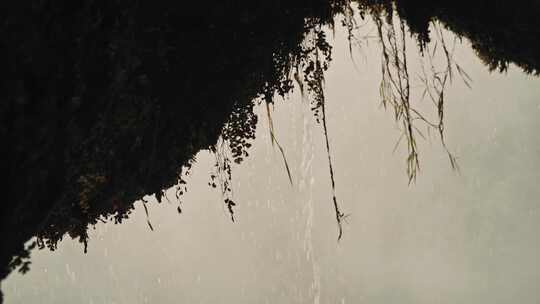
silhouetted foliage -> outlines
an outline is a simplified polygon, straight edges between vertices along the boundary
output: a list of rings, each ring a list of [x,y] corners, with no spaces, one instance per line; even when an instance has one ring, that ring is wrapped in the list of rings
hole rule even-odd
[[[325,111],[324,76],[331,59],[331,46],[325,34],[325,27],[333,28],[336,20],[347,29],[352,43],[357,19],[353,7],[358,6],[360,18],[373,17],[377,24],[383,49],[384,103],[395,105],[396,119],[403,122],[409,149],[409,177],[414,177],[418,165],[413,121],[421,115],[409,106],[408,79],[404,47],[404,24],[416,35],[421,51],[428,53],[425,46],[432,37],[429,25],[436,20],[460,36],[468,38],[480,57],[491,69],[506,70],[509,63],[515,63],[526,72],[538,74],[540,70],[538,3],[526,0],[520,5],[500,2],[349,0],[216,1],[184,4],[176,1],[149,2],[117,0],[47,1],[3,2],[0,11],[0,64],[3,68],[0,136],[3,143],[0,167],[7,180],[0,216],[2,247],[0,251],[0,281],[17,267],[24,272],[29,268],[29,252],[34,246],[54,250],[64,235],[79,239],[87,249],[88,240],[87,227],[110,219],[119,224],[130,215],[135,201],[152,194],[161,202],[165,189],[175,187],[181,213],[181,196],[188,190],[185,180],[197,151],[208,149],[216,155],[216,165],[209,184],[221,190],[226,207],[234,221],[234,203],[231,186],[231,165],[248,157],[257,122],[253,109],[258,100],[266,103],[271,124],[270,106],[276,94],[286,96],[296,85],[309,100],[316,119],[321,122],[326,139],[334,209],[341,239],[343,214],[337,202]],[[440,122],[431,124],[440,131],[443,142],[443,93],[446,79],[454,69],[463,75],[464,70],[450,62],[447,76],[426,77],[427,89],[438,109]],[[271,125],[271,139],[279,146],[291,184],[292,177],[283,149],[277,141]],[[399,36],[395,35],[393,12],[400,16]],[[23,243],[37,236],[36,244],[26,248]]]

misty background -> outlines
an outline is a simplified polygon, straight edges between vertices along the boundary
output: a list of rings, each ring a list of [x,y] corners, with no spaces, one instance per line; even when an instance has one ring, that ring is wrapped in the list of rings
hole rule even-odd
[[[178,214],[173,192],[160,204],[148,204],[149,215],[154,231],[149,230],[145,213],[140,201],[134,214],[121,225],[99,224],[92,231],[87,255],[78,242],[65,238],[54,252],[33,250],[31,271],[23,276],[14,272],[2,283],[6,303],[414,303],[538,303],[540,296],[537,286],[540,279],[539,196],[540,156],[540,87],[538,79],[523,74],[513,67],[506,74],[490,73],[464,41],[457,45],[455,58],[473,79],[472,90],[456,78],[446,92],[445,129],[447,145],[458,158],[460,172],[452,170],[447,157],[436,136],[419,141],[421,170],[416,182],[408,185],[403,145],[393,151],[400,134],[391,113],[380,106],[380,50],[376,41],[367,40],[350,56],[345,32],[337,28],[331,65],[326,77],[327,120],[336,182],[336,193],[342,209],[347,215],[343,239],[338,242],[322,126],[316,123],[308,104],[297,91],[284,101],[278,101],[272,114],[276,136],[285,152],[293,180],[291,187],[278,148],[272,147],[264,106],[259,106],[257,136],[248,158],[232,172],[236,222],[232,223],[218,191],[207,186],[215,157],[205,151],[199,153],[188,182],[188,191],[183,198],[182,214]],[[410,63],[420,58],[412,38],[409,42]],[[366,34],[374,25],[366,24]]]

